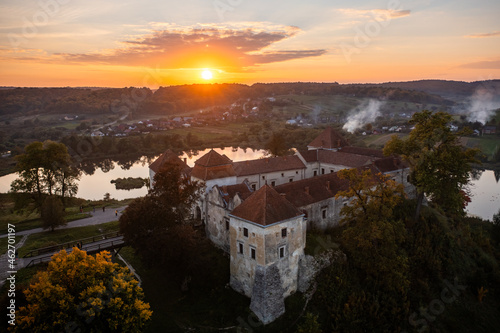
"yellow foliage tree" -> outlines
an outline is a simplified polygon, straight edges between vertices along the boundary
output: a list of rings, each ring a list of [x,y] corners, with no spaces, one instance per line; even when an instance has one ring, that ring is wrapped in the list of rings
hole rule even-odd
[[[128,269],[111,262],[111,255],[105,250],[94,257],[74,247],[70,254],[64,250],[54,255],[46,271],[40,272],[34,277],[25,293],[28,305],[19,309],[16,315],[16,326],[12,327],[14,332],[141,332],[152,316],[149,304],[143,301],[144,293]]]

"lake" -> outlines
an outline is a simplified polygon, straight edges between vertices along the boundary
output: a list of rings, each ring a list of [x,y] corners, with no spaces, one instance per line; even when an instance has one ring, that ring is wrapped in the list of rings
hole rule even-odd
[[[115,161],[104,170],[97,168],[92,175],[83,173],[79,182],[79,186],[77,197],[93,200],[98,200],[103,198],[105,193],[110,193],[111,197],[120,200],[128,198],[136,198],[147,194],[147,188],[128,190],[116,190],[114,185],[109,182],[115,178],[134,177],[138,177],[145,178],[149,177],[148,161],[152,160],[144,157],[137,161],[128,165],[129,169],[124,169]],[[493,170],[486,170],[481,173],[479,178],[471,181],[471,200],[466,209],[469,214],[478,216],[484,219],[492,220],[493,214],[497,213],[500,208],[500,183],[496,179]],[[234,161],[238,161],[261,158],[266,153],[262,150],[224,148],[226,149],[215,148],[214,150],[221,154],[224,154]],[[0,177],[0,193],[4,193],[9,191],[11,182],[18,177],[15,173]],[[210,150],[208,149],[193,153],[186,153],[180,158],[186,158],[188,166],[193,166],[195,161]]]
[[[143,187],[139,189],[125,190],[116,190],[115,185],[109,182],[117,178],[138,177],[145,178],[149,178],[149,165],[148,161],[152,158],[143,157],[134,163],[127,169],[123,169],[117,162],[109,162],[113,164],[107,166],[104,171],[100,168],[95,169],[92,175],[82,173],[79,183],[77,197],[92,200],[98,200],[103,199],[105,193],[110,193],[112,198],[119,200],[144,196],[147,194],[147,188]],[[214,148],[219,154],[224,154],[234,161],[240,161],[250,159],[256,159],[264,156],[265,150],[257,150],[237,148]],[[10,185],[17,177],[17,173],[13,173],[0,178],[0,193],[7,193],[10,189]],[[187,164],[192,167],[197,159],[207,153],[210,149],[194,152],[186,152],[180,158],[187,158]],[[156,157],[151,160],[154,161]]]

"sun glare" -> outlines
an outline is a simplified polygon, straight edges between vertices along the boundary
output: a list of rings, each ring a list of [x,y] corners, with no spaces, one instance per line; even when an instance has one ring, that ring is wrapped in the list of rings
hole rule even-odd
[[[202,78],[206,80],[208,80],[212,79],[213,75],[211,71],[209,70],[204,70],[201,74]]]

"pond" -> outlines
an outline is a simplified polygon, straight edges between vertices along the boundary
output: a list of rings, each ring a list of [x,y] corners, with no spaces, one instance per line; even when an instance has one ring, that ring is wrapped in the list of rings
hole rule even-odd
[[[147,188],[143,187],[139,189],[125,190],[116,190],[114,185],[109,182],[115,178],[134,177],[138,177],[145,178],[149,177],[149,164],[157,157],[149,157],[143,156],[139,160],[131,161],[115,161],[107,160],[94,163],[83,167],[84,172],[80,178],[77,196],[85,199],[98,200],[103,198],[105,193],[110,193],[111,197],[120,200],[128,198],[134,198],[143,196],[147,194]],[[500,208],[500,183],[492,170],[485,170],[471,182],[471,200],[466,209],[469,214],[478,216],[484,219],[492,220],[493,214],[497,213]],[[238,161],[261,158],[266,153],[262,150],[257,150],[237,148],[224,148],[226,149],[214,148],[218,153],[224,154],[234,161]],[[4,193],[9,191],[11,182],[17,178],[17,174],[10,174],[0,178],[0,193]],[[197,151],[193,153],[187,152],[180,158],[186,158],[188,166],[194,166],[195,161],[210,150]]]
[[[142,156],[139,160],[133,161],[116,161],[106,160],[97,162],[90,162],[82,166],[83,172],[78,183],[78,192],[76,196],[82,198],[90,200],[98,200],[103,199],[105,193],[110,193],[112,198],[119,200],[144,196],[147,194],[147,188],[143,187],[139,189],[125,190],[116,190],[115,185],[109,182],[117,178],[138,177],[145,178],[149,178],[149,164],[156,159],[157,156],[153,157]],[[214,148],[219,154],[224,154],[234,161],[238,161],[250,159],[256,159],[264,156],[265,150],[257,150],[237,148]],[[10,189],[10,185],[17,177],[17,173],[12,173],[0,178],[0,193],[7,193]],[[197,159],[206,153],[211,149],[207,149],[202,151],[186,152],[180,158],[187,158],[187,164],[192,167]]]

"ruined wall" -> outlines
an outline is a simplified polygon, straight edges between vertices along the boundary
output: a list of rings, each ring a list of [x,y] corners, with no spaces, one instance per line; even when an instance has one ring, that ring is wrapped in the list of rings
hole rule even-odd
[[[206,197],[207,202],[206,231],[208,238],[217,246],[227,252],[229,252],[229,230],[225,221],[229,222],[229,212],[226,208],[217,188],[218,187],[213,187],[208,193]]]
[[[348,200],[344,198],[335,199],[335,197],[331,197],[331,198],[298,208],[308,213],[307,214],[307,229],[313,229],[324,230],[330,228],[338,226],[341,218],[340,212],[343,206],[348,203]]]

